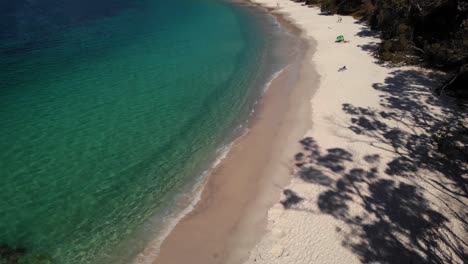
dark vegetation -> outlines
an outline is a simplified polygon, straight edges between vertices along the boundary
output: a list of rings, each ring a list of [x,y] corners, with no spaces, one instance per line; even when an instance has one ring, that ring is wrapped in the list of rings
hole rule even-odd
[[[449,72],[452,76],[447,82],[442,89],[455,96],[468,98],[468,0],[294,0],[298,2],[304,2],[309,5],[320,5],[324,14],[332,14],[351,15],[370,25],[371,29],[379,31],[383,40],[378,50],[378,56],[383,60],[399,63],[422,64]]]
[[[303,151],[295,155],[297,172],[296,176],[308,183],[321,186],[321,192],[316,201],[318,210],[345,223],[346,229],[336,229],[343,237],[342,245],[353,252],[364,263],[468,263],[468,212],[467,208],[468,194],[468,131],[465,106],[456,104],[456,100],[435,97],[424,87],[434,85],[438,77],[409,70],[396,70],[382,83],[377,83],[372,86],[383,93],[380,104],[384,110],[343,104],[342,109],[348,115],[347,122],[335,124],[351,132],[349,140],[370,145],[375,151],[358,156],[344,148],[321,149],[318,142],[309,137],[300,141]],[[289,210],[301,210],[301,206],[306,200],[292,190],[286,190],[282,205]],[[453,228],[455,221],[460,228],[457,232]],[[443,111],[433,111],[432,107]]]
[[[46,256],[32,253],[23,248],[10,247],[5,245],[0,245],[0,264],[53,264],[50,258]]]

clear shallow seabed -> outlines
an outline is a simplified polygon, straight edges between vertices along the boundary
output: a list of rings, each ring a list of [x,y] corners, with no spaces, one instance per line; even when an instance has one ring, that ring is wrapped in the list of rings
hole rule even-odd
[[[178,194],[188,192],[219,154],[218,150],[239,135],[266,83],[273,73],[284,67],[287,55],[282,49],[288,45],[288,36],[275,23],[274,19],[260,10],[217,0],[81,0],[21,0],[0,2],[0,245],[25,249],[29,252],[50,256],[55,263],[124,263],[131,260],[157,232],[157,226],[150,232],[141,232],[142,226],[151,219],[162,217],[172,211]]]

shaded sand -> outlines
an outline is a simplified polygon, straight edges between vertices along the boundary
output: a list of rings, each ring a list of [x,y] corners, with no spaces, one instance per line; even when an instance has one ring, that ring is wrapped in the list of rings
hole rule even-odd
[[[467,187],[468,173],[467,126],[466,108],[453,100],[433,96],[430,89],[437,86],[442,74],[413,67],[390,68],[378,64],[371,54],[379,40],[373,36],[367,27],[350,17],[343,17],[342,23],[337,23],[337,16],[321,15],[319,9],[284,0],[252,0],[273,9],[279,4],[279,11],[304,31],[307,36],[316,40],[317,48],[311,60],[320,75],[320,85],[311,102],[313,126],[304,140],[295,143],[303,149],[295,155],[294,178],[277,203],[268,212],[267,232],[252,250],[246,263],[452,263],[466,263],[468,256]],[[350,42],[345,44],[333,42],[338,35],[344,35]],[[347,70],[339,71],[345,65]]]
[[[238,263],[247,258],[248,250],[254,246],[266,225],[266,212],[278,198],[278,192],[290,181],[292,157],[300,148],[295,144],[311,126],[307,119],[311,117],[309,103],[312,92],[312,84],[316,83],[316,78],[310,65],[303,65],[304,57],[310,57],[310,50],[303,41],[291,62],[271,83],[260,103],[254,120],[248,132],[234,144],[226,157],[210,175],[203,189],[200,201],[191,212],[178,223],[163,243],[155,263],[167,264],[174,263],[208,264],[213,263]]]

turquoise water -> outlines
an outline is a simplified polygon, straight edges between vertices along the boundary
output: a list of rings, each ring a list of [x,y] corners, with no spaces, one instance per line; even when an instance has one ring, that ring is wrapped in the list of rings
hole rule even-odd
[[[274,33],[272,19],[257,10],[214,0],[120,0],[85,1],[31,0],[0,3],[0,67],[0,244],[13,248],[24,248],[28,254],[35,253],[48,256],[56,263],[115,263],[115,258],[129,260],[142,249],[143,245],[129,247],[124,254],[115,252],[133,238],[144,223],[167,208],[177,194],[188,189],[216,157],[217,150],[240,133],[239,125],[245,121],[262,91],[262,85],[272,73],[282,67],[281,58],[272,56],[272,42],[280,33]]]

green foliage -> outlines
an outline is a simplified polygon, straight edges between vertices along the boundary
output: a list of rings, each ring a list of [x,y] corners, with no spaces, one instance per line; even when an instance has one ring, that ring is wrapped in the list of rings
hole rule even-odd
[[[321,5],[321,10],[324,12],[335,12],[336,10],[336,0],[322,0]]]
[[[363,0],[320,0],[321,8],[322,12],[329,12],[341,14],[346,15],[354,14],[355,13],[364,10],[362,7],[363,3]],[[371,1],[369,0],[366,2]]]
[[[376,2],[380,7],[386,9],[390,9],[397,13],[401,13],[408,9],[410,5],[408,0],[380,0]]]
[[[305,3],[305,4],[310,5],[315,5],[320,4],[321,0],[306,0]]]
[[[350,15],[362,19],[367,19],[372,29],[379,30],[383,39],[379,54],[382,59],[397,62],[415,63],[421,61],[415,57],[420,57],[427,65],[448,69],[455,69],[468,62],[468,10],[459,8],[461,0],[441,0],[437,1],[429,0],[307,0],[306,2],[320,3],[322,12]]]

